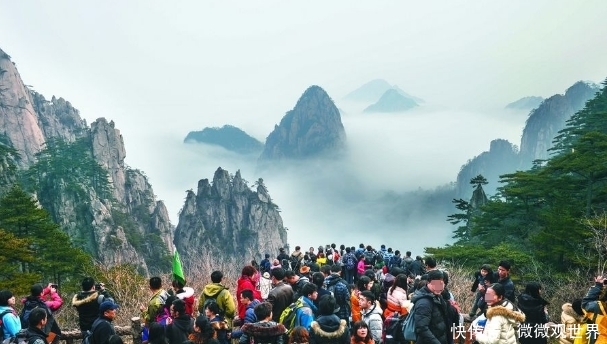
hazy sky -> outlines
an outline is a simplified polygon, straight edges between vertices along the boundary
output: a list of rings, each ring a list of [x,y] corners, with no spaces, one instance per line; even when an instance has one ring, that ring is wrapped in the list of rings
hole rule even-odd
[[[395,126],[387,127],[363,117],[343,118],[352,148],[360,146],[360,153],[351,158],[352,168],[374,180],[384,189],[437,185],[454,180],[460,165],[489,147],[489,141],[500,134],[518,145],[525,115],[515,114],[508,124],[475,120],[479,116],[510,116],[499,111],[505,104],[525,96],[548,96],[561,92],[578,80],[602,81],[607,75],[607,1],[526,1],[440,1],[426,2],[394,1],[242,1],[238,3],[230,1],[24,1],[0,0],[0,47],[12,56],[25,83],[50,99],[53,94],[69,100],[89,123],[101,116],[114,120],[125,138],[128,165],[145,170],[159,198],[167,200],[173,223],[186,189],[195,188],[198,178],[210,178],[218,163],[230,167],[233,162],[203,159],[201,153],[180,145],[188,131],[226,124],[235,124],[262,141],[310,84],[323,86],[339,107],[355,113],[370,104],[354,108],[340,102],[344,95],[372,79],[382,78],[427,101],[426,108],[445,115],[440,131],[422,130],[403,119],[388,118]],[[419,139],[449,147],[444,152],[435,148],[402,166],[411,151],[419,150]],[[378,134],[391,144],[388,158],[367,147],[377,145]],[[399,169],[413,171],[415,183],[405,183]],[[366,173],[370,167],[382,166],[379,175]],[[442,164],[424,166],[425,158]],[[286,223],[289,210],[282,207]],[[461,138],[461,147],[450,142]],[[256,180],[252,170],[246,179]],[[479,136],[479,126],[487,131]]]

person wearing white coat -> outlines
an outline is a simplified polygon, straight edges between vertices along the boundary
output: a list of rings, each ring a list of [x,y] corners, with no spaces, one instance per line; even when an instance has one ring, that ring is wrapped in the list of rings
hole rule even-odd
[[[505,292],[504,287],[500,284],[495,284],[487,289],[485,296],[485,300],[489,306],[486,312],[486,316],[487,320],[484,327],[481,332],[472,332],[473,338],[481,344],[517,344],[517,328],[525,320],[525,316],[522,312],[518,311],[514,305],[504,297]]]

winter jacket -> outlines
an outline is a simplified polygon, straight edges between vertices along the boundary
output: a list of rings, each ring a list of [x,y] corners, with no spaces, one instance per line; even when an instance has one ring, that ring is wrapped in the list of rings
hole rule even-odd
[[[409,270],[405,269],[407,274],[414,274],[415,276],[419,276],[423,275],[425,271],[422,260],[415,259],[409,266]],[[403,267],[405,263],[403,259]]]
[[[357,341],[354,336],[352,336],[350,342],[350,344],[373,344],[375,343],[373,339],[371,337],[367,342],[361,341]]]
[[[536,327],[543,327],[548,322],[548,318],[544,308],[548,303],[541,298],[535,298],[528,294],[524,293],[518,296],[518,309],[525,314],[525,319],[524,324],[529,327],[534,331]],[[519,342],[522,344],[543,344],[547,343],[548,337],[536,336],[533,332],[530,337],[524,336],[525,335],[519,337]]]
[[[564,326],[563,335],[559,337],[560,344],[573,344],[575,338],[574,333],[574,329],[579,329],[583,321],[584,317],[581,315],[577,314],[573,308],[571,303],[566,303],[562,305],[561,322]]]
[[[246,324],[242,326],[243,335],[240,337],[239,344],[249,344],[251,336],[255,344],[284,344],[284,336],[287,331],[284,325],[271,321],[265,321],[263,322],[258,322],[250,324]]]
[[[346,320],[340,319],[335,315],[329,315],[327,316],[320,316],[311,324],[309,334],[309,344],[348,344],[350,340],[349,333]]]
[[[340,309],[336,314],[340,319],[346,320],[350,317],[351,307],[350,301],[351,303],[350,293],[346,282],[341,278],[339,274],[331,274],[324,280],[327,286],[327,290],[333,288],[333,294]],[[320,299],[320,292],[318,297]]]
[[[53,312],[59,310],[63,303],[63,301],[59,294],[57,292],[53,292],[50,287],[47,287],[43,289],[42,298],[45,302],[49,309]]]
[[[361,315],[362,315],[362,319],[367,325],[375,342],[380,343],[382,342],[383,323],[382,316],[382,311],[377,301],[373,306],[366,310],[363,309]]]
[[[20,318],[12,307],[8,306],[0,306],[0,314],[6,311],[11,311],[4,315],[1,320],[2,322],[3,335],[3,339],[5,339],[16,336],[16,335],[21,329],[21,325]]]
[[[365,269],[366,271],[365,263],[364,259],[360,259],[357,264],[357,273],[360,275],[364,274]]]
[[[176,292],[175,296],[184,301],[186,306],[186,314],[190,315],[191,316],[193,315],[195,298],[194,297],[194,289],[190,287],[183,287],[182,289]]]
[[[215,331],[216,337],[220,344],[229,344],[229,340],[227,335],[230,326],[224,318],[218,315],[209,320],[211,326]]]
[[[408,313],[407,307],[410,303],[407,298],[407,293],[403,288],[399,287],[395,287],[392,291],[388,290],[387,295],[387,306],[384,312],[384,318],[388,318],[388,317],[393,315],[395,312],[401,315]]]
[[[47,323],[43,329],[44,333],[49,334],[51,331],[57,335],[61,335],[61,330],[59,326],[54,317],[52,312],[44,300],[40,298],[31,296],[26,296],[28,297],[22,299],[21,301],[24,306],[28,303],[33,303],[36,307],[40,307],[44,308],[47,312]]]
[[[270,291],[267,301],[273,305],[272,310],[272,321],[278,322],[283,310],[287,307],[292,303],[293,295],[293,291],[292,287],[288,284],[281,281]]]
[[[27,328],[27,334],[28,344],[48,344],[48,342],[46,338],[47,336],[45,332],[44,332],[40,329],[36,327],[31,327],[31,326]]]
[[[499,279],[499,275],[497,275],[497,283],[499,283],[503,285],[505,290],[504,298],[512,302],[515,302],[514,285],[514,284],[509,276],[503,279]]]
[[[600,294],[603,287],[603,283],[598,282],[591,288],[590,288],[586,295],[582,300],[582,307],[587,313],[587,317],[591,319],[593,318],[595,314],[607,316],[602,310],[598,300]],[[592,337],[590,338],[589,343],[594,344],[603,344],[607,343],[607,332],[600,323],[600,319],[597,319],[598,325],[598,332],[599,334],[594,343]]]
[[[354,323],[361,320],[362,318],[361,311],[359,303],[359,299],[360,291],[356,290],[354,290],[351,295],[350,299],[351,307],[351,313],[352,323]]]
[[[236,304],[228,288],[219,283],[210,283],[205,286],[199,298],[198,305],[198,309],[201,314],[205,314],[203,309],[205,301],[207,295],[211,297],[218,295],[215,297],[219,306],[223,313],[223,315],[231,326],[231,320],[234,318],[236,309]]]
[[[165,333],[167,340],[169,344],[180,344],[184,342],[193,331],[193,319],[187,314],[183,314],[178,317],[173,319],[171,323],[167,325],[165,329]]]
[[[244,316],[243,320],[243,324],[254,323],[258,321],[254,312],[254,307],[262,302],[258,301],[258,300],[254,300],[246,306],[245,316]],[[234,330],[233,331],[231,337],[234,338],[239,338],[242,334],[242,326],[241,328]]]
[[[254,299],[261,301],[261,292],[256,288],[256,284],[251,277],[245,275],[241,275],[237,282],[237,286],[236,293],[237,299],[238,315],[240,319],[244,319],[247,306],[240,301],[240,295],[242,291],[248,289],[252,291]]]
[[[433,294],[427,287],[423,287],[415,292],[412,299],[415,309],[415,331],[417,336],[417,340],[416,344],[445,344],[449,343],[450,329],[452,324],[448,322],[448,311],[447,307],[451,307],[446,300],[440,295]]]
[[[517,328],[525,319],[525,315],[521,312],[514,310],[514,305],[509,301],[504,299],[503,301],[498,304],[489,307],[486,313],[487,321],[482,332],[476,335],[476,341],[482,344],[517,344]]]
[[[81,331],[85,331],[90,330],[93,322],[98,318],[99,314],[99,300],[100,294],[96,291],[81,291],[75,295],[72,299],[72,306],[75,307],[78,313],[78,323]],[[100,298],[103,300],[103,297]]]
[[[296,312],[297,316],[296,317],[296,326],[301,326],[306,328],[306,330],[309,330],[311,324],[314,319],[317,312],[317,309],[312,300],[304,296],[301,296],[300,299],[305,306],[297,309]]]
[[[114,327],[110,319],[101,316],[95,320],[92,326],[94,328],[92,332],[91,343],[94,344],[107,344],[108,340],[112,335],[116,334]]]
[[[168,293],[164,289],[160,289],[153,294],[148,301],[147,307],[142,313],[142,318],[145,320],[146,324],[150,324],[156,321],[156,315],[160,313],[168,297]]]

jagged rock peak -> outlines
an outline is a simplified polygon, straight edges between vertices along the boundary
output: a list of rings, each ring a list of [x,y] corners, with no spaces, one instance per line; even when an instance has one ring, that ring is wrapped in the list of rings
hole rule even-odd
[[[240,265],[250,262],[254,258],[260,258],[260,254],[267,252],[275,252],[286,245],[287,240],[286,229],[283,225],[277,205],[273,204],[262,178],[255,182],[258,191],[253,191],[238,171],[233,175],[220,167],[215,171],[211,185],[208,179],[200,179],[196,194],[191,190],[187,192],[185,203],[180,213],[178,225],[175,230],[174,241],[175,246],[183,258],[184,266],[198,266],[203,258],[208,264],[210,259],[218,264],[233,263]],[[203,257],[200,252],[213,253]]]
[[[280,122],[268,136],[260,160],[299,159],[322,156],[327,154],[331,155],[340,152],[345,145],[345,132],[339,111],[325,90],[318,86],[311,86],[304,93],[297,102],[293,110],[287,112]]]

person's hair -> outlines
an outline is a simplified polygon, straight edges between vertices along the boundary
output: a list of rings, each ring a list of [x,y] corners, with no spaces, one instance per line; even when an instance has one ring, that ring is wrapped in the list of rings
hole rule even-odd
[[[503,260],[499,262],[498,266],[501,267],[502,267],[508,271],[511,269],[511,265],[507,260]]]
[[[321,266],[320,269],[321,272],[328,275],[331,273],[331,267],[332,266],[324,264],[326,265]]]
[[[121,337],[120,335],[114,334],[108,338],[107,344],[123,344],[124,342]]]
[[[313,262],[316,262],[317,260],[317,256],[313,254],[313,255],[310,256],[310,260]]]
[[[287,270],[286,272],[285,270],[285,277],[287,278],[291,278],[295,276],[296,276],[296,275],[295,271],[291,270]]]
[[[315,284],[311,283],[306,283],[302,286],[301,291],[301,293],[300,294],[307,297],[308,295],[312,294],[318,290],[318,288]]]
[[[392,253],[392,249],[390,246],[388,249],[388,252]]]
[[[257,319],[257,321],[261,321],[265,319],[271,315],[272,311],[272,304],[268,302],[262,302],[254,307],[254,313]]]
[[[300,246],[296,246],[295,249],[296,251],[301,249],[301,247]]]
[[[309,333],[305,327],[301,326],[295,326],[291,331],[289,335],[288,344],[304,344],[309,342]]]
[[[360,245],[359,243],[359,248],[365,248],[364,244],[362,242]]]
[[[30,313],[28,321],[29,326],[34,327],[36,327],[42,320],[47,318],[47,313],[46,309],[39,307],[38,308],[34,308]]]
[[[165,335],[165,329],[163,325],[157,322],[153,322],[149,325],[148,334],[148,341],[151,343],[166,343],[167,341]]]
[[[344,244],[341,244],[340,246],[340,250],[345,250],[346,248]]]
[[[176,280],[173,280],[172,283],[172,287],[177,289],[179,290],[184,289],[182,288],[186,285],[180,281]]]
[[[331,248],[335,249],[336,248],[336,244],[334,243],[333,243],[329,246],[331,246]]]
[[[325,278],[324,274],[320,272],[316,272],[312,274],[312,283],[314,283],[319,288],[323,286]]]
[[[11,291],[7,290],[3,290],[1,291],[0,292],[0,306],[8,306],[8,300],[13,297],[13,293]]]
[[[199,328],[200,330],[200,336],[204,339],[209,339],[215,336],[215,331],[212,326],[208,318],[204,315],[200,315],[196,318],[195,322],[195,326]]]
[[[409,257],[411,256],[411,251],[406,251],[406,256]]]
[[[364,320],[359,320],[352,325],[352,335],[354,338],[356,343],[357,342],[361,341],[367,343],[368,343],[371,338],[371,332],[367,324]],[[365,338],[360,338],[357,334],[357,330],[361,328],[365,328],[368,330]]]
[[[399,254],[400,256],[400,251],[399,250],[395,250],[394,253],[394,254],[398,256]]]
[[[358,279],[358,280],[356,284],[358,290],[366,290],[367,285],[371,282],[371,280],[368,276],[364,275]]]
[[[170,306],[172,305],[174,301],[178,299],[178,297],[174,295],[169,295],[166,300],[164,305],[162,306],[168,310],[170,310]]]
[[[481,266],[479,270],[484,270],[488,272],[488,273],[492,273],[492,269],[490,265],[488,264],[485,264],[481,265]]]
[[[241,273],[243,276],[247,276],[252,277],[256,273],[256,269],[252,266],[251,265],[248,265],[244,266]],[[216,282],[214,283],[218,283],[220,282]]]
[[[572,303],[572,308],[579,316],[583,316],[584,314],[584,312],[582,306],[582,299],[575,299]]]
[[[427,257],[425,260],[425,265],[429,267],[430,268],[435,268],[437,265],[436,261],[434,257]]]
[[[536,299],[541,299],[540,290],[542,289],[541,285],[537,282],[530,282],[526,284],[525,289],[525,293],[531,296]]]
[[[373,249],[371,245],[367,245],[366,248],[367,251],[371,251]]]
[[[332,266],[331,264],[330,270],[332,273],[336,273],[341,272],[341,266],[338,264],[333,264]]]
[[[275,268],[271,270],[271,276],[278,280],[283,280],[285,277],[285,270],[282,268]]]
[[[184,314],[186,310],[186,306],[185,301],[180,299],[175,299],[172,304],[173,306],[173,310],[181,315],[183,315]],[[213,313],[217,314],[220,312],[215,312]]]
[[[207,309],[214,314],[218,315],[219,313],[220,315],[221,310],[218,304],[218,303],[212,301],[207,304],[206,309]]]
[[[321,258],[325,258],[325,256],[324,252],[319,250],[318,257]]]
[[[351,252],[351,248],[350,247],[346,247],[345,250],[346,253],[350,253]]]
[[[499,296],[504,297],[505,293],[505,289],[503,285],[499,283],[493,283],[489,288],[494,290],[496,296],[501,297]]]
[[[34,284],[30,289],[30,295],[36,297],[41,296],[44,288],[41,284]]]
[[[82,290],[85,291],[90,291],[93,287],[95,284],[95,280],[91,277],[86,277],[82,280],[81,284]]]
[[[376,276],[374,271],[372,269],[368,269],[364,271],[364,275],[370,278],[370,280],[374,281],[376,280]]]
[[[401,287],[406,293],[408,287],[407,276],[404,274],[398,274],[396,277],[394,282],[390,289],[389,293],[392,295],[393,292],[396,287]]]
[[[252,290],[249,289],[245,289],[241,291],[240,295],[244,298],[248,299],[249,301],[253,301],[254,299],[254,295]]]
[[[151,277],[149,280],[149,287],[154,290],[156,290],[161,289],[162,285],[162,281],[160,277],[154,276],[156,277]]]
[[[365,298],[366,300],[372,302],[372,303],[375,302],[376,299],[374,294],[371,291],[367,290],[366,290],[362,292],[361,291],[360,296],[366,297]]]
[[[223,273],[220,271],[213,271],[211,275],[211,281],[214,283],[219,283],[222,281],[223,277]]]
[[[337,304],[336,300],[334,296],[330,294],[325,294],[320,298],[318,308],[319,315],[330,315],[334,313],[336,308]]]

